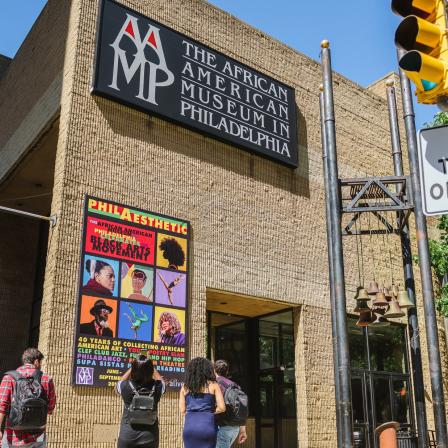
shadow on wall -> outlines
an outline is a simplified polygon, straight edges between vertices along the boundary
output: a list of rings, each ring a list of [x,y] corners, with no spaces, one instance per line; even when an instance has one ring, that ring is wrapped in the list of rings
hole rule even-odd
[[[226,170],[236,174],[249,177],[261,183],[269,185],[306,198],[310,198],[309,179],[309,164],[306,120],[298,107],[296,111],[297,116],[299,166],[296,170],[236,148],[210,137],[201,134],[197,131],[192,131],[180,125],[174,124],[165,119],[160,119],[155,116],[150,116],[118,103],[96,96],[92,97],[113,133],[157,146],[161,149],[166,148],[181,155],[197,159],[211,165],[217,165]]]

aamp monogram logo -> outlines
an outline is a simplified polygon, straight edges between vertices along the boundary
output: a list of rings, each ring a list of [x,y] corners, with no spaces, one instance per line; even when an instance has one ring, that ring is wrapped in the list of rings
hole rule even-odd
[[[139,75],[139,91],[135,97],[148,102],[157,105],[156,98],[156,88],[170,86],[174,81],[174,76],[167,66],[159,33],[159,28],[149,24],[147,33],[142,40],[138,24],[138,19],[128,14],[124,23],[115,40],[110,46],[114,49],[114,61],[112,81],[109,87],[119,91],[118,78],[119,67],[121,64],[125,77],[126,83],[129,84],[138,71]],[[129,64],[126,55],[126,51],[120,48],[120,44],[124,38],[130,39],[135,46],[136,50],[133,61]],[[145,50],[148,46],[151,50],[150,54],[155,54],[156,58],[153,60],[146,59]],[[158,76],[158,72],[163,72],[163,74]]]

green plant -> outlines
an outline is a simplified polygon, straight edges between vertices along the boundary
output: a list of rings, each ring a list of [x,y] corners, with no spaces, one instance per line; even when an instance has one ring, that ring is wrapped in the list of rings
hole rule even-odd
[[[435,301],[437,311],[444,317],[448,317],[448,285],[444,285],[440,290],[440,294],[438,298],[437,296],[436,303]]]
[[[448,284],[444,284],[444,279],[448,274],[448,215],[445,215],[440,218],[437,226],[441,233],[440,238],[436,240],[432,239],[429,239],[429,247],[431,259],[431,264],[438,278],[440,287],[438,296],[436,298],[436,308],[441,315],[448,318]]]
[[[448,125],[448,112],[439,112],[434,115],[433,120],[433,121],[425,123],[424,123],[423,127],[425,128],[429,128],[439,126]]]

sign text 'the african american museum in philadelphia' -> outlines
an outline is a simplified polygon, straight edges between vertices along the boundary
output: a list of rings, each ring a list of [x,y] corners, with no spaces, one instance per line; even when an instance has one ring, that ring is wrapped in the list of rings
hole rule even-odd
[[[147,113],[155,114],[255,153],[293,167],[297,167],[297,136],[295,94],[294,89],[194,41],[110,0],[101,0],[93,92],[99,95],[118,101]]]

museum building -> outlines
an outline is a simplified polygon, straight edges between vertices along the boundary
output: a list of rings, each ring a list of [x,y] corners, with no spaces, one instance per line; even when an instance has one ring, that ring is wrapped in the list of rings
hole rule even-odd
[[[48,426],[49,446],[114,448],[123,406],[112,387],[138,352],[147,351],[170,386],[159,408],[161,448],[182,448],[182,419],[178,410],[178,393],[187,360],[200,355],[229,361],[231,376],[249,395],[248,448],[335,448],[336,420],[319,91],[322,76],[320,64],[203,0],[73,0],[69,2],[49,0],[14,59],[0,57],[0,337],[0,373],[15,368],[25,347],[37,345],[45,355],[44,369],[54,377],[59,400]],[[354,312],[356,288],[374,278],[402,282],[402,262],[397,243],[377,234],[361,238],[344,238],[344,249],[354,428],[364,447],[377,448],[373,429],[385,421],[397,420],[404,432],[415,432],[416,420],[406,317],[384,327],[357,327]],[[334,72],[334,85],[339,177],[348,178],[393,174],[385,81],[387,76],[365,89]],[[418,304],[429,428],[433,429],[423,312]],[[95,327],[97,309],[107,310],[110,320],[101,328]],[[446,371],[444,336],[441,330],[442,365]],[[98,279],[102,268],[109,274],[109,283]],[[164,331],[163,319],[169,320],[173,333]],[[421,297],[416,266],[417,298]]]

